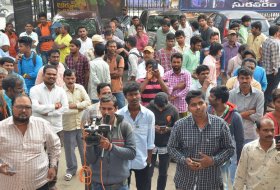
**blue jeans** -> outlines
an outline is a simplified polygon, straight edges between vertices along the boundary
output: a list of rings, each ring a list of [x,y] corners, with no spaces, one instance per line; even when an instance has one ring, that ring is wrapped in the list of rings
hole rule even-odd
[[[91,186],[91,190],[103,190],[102,185],[99,183],[92,182]],[[129,190],[128,185],[125,185],[117,189],[113,188],[109,188],[111,187],[107,188],[105,186],[105,190]]]
[[[120,109],[124,107],[125,105],[125,97],[123,93],[124,92],[120,92],[118,93],[114,93],[112,94],[116,97],[118,105],[118,109]]]
[[[223,164],[220,168],[221,169],[221,173],[223,180],[223,184],[224,190],[230,190],[234,187],[232,187],[232,183],[230,174],[230,170],[229,169],[231,164],[231,160],[229,160]]]
[[[43,65],[46,65],[48,62],[48,57],[49,59],[48,52],[49,51],[41,51],[40,54],[41,57],[43,62]]]

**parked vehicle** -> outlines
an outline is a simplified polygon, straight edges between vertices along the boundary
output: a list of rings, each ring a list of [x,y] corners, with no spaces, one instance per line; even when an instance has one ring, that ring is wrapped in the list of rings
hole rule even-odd
[[[279,25],[280,27],[280,16],[276,18],[271,24]]]
[[[102,28],[101,19],[99,15],[92,11],[69,11],[65,12],[59,12],[53,19],[53,23],[58,22],[60,22],[62,24],[67,24],[71,26],[69,34],[73,37],[76,37],[77,35],[77,30],[79,26],[84,26],[87,28],[88,32],[88,36],[91,37],[95,34],[101,34]]]
[[[252,22],[259,21],[262,23],[262,33],[263,33],[268,36],[269,34],[269,28],[270,26],[268,20],[263,16],[259,13],[252,11],[220,11],[210,15],[211,18],[213,18],[214,26],[218,28],[220,31],[221,35],[221,39],[222,39],[227,36],[229,27],[232,23],[236,22],[241,23],[241,17],[243,17],[245,15],[249,15],[252,19],[251,23]]]

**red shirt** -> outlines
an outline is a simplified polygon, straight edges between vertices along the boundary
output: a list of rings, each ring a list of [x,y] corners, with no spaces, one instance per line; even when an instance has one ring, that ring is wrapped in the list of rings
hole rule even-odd
[[[17,35],[13,32],[12,34],[9,34],[7,31],[6,34],[8,36],[10,43],[9,52],[10,56],[14,57],[15,58],[17,54],[17,43],[18,39]]]

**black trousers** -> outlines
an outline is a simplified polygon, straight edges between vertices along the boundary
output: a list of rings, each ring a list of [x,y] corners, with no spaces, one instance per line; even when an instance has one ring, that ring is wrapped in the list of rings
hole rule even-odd
[[[130,170],[130,177],[128,179],[128,186],[130,186],[131,179],[131,175],[132,171],[134,171],[136,183],[137,190],[148,190],[149,180],[149,171],[150,167],[147,165],[144,169],[138,170],[134,169]]]
[[[266,75],[267,79],[267,88],[265,92],[264,91],[265,101],[265,105],[266,105],[272,102],[272,91],[277,88],[278,88],[278,87],[280,80],[280,69],[279,67],[278,72],[276,75],[272,74]],[[265,107],[266,109],[266,106]]]
[[[37,189],[38,190],[49,190],[49,183],[46,183],[45,185]]]

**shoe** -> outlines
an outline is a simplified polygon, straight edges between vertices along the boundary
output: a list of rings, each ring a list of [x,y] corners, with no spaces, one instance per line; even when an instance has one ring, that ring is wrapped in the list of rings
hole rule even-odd
[[[66,181],[70,181],[71,180],[73,176],[70,174],[65,174],[64,179]]]

